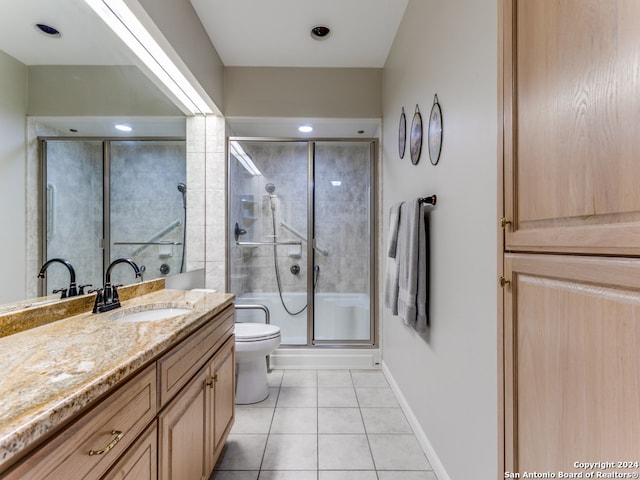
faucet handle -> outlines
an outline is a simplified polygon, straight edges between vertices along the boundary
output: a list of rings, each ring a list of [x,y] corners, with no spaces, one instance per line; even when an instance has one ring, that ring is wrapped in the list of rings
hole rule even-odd
[[[119,299],[118,288],[122,286],[122,284],[112,285],[112,301],[115,303],[119,303]]]
[[[55,289],[51,292],[54,293],[61,293],[61,299],[67,298],[67,290],[66,288],[62,288],[60,289]]]
[[[85,293],[84,289],[87,287],[89,287],[94,286],[91,284],[87,284],[83,285],[79,285],[78,288],[79,290],[78,295],[84,295]],[[88,290],[87,293],[91,293],[96,291],[95,289],[93,290]]]

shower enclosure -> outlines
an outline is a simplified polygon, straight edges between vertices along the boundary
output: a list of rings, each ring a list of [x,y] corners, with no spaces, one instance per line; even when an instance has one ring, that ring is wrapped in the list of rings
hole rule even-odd
[[[53,137],[40,139],[42,183],[42,234],[41,259],[64,258],[74,266],[78,284],[91,284],[95,288],[103,285],[104,272],[111,261],[121,257],[130,257],[141,267],[145,281],[180,272],[184,267],[184,239],[186,224],[186,164],[185,141],[181,139],[86,139]],[[67,269],[53,266],[47,272],[46,281],[41,284],[41,294],[49,294],[55,289],[67,286],[69,282]],[[132,269],[114,269],[112,276],[113,283],[131,283],[134,279]]]
[[[243,138],[230,138],[228,147],[229,157],[229,267],[226,288],[237,296],[236,304],[264,304],[270,311],[271,322],[281,327],[282,345],[313,346],[325,345],[371,346],[375,344],[375,320],[372,299],[374,244],[372,227],[375,142],[367,140],[310,141]],[[238,310],[238,321],[264,321],[261,311]]]

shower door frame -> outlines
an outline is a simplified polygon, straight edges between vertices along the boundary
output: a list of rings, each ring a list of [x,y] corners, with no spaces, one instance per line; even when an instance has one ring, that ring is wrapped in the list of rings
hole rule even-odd
[[[328,340],[314,340],[315,310],[315,297],[314,274],[307,275],[307,345],[281,345],[287,348],[345,348],[378,348],[379,338],[377,325],[378,313],[378,303],[374,299],[374,294],[377,290],[377,271],[376,267],[377,251],[377,231],[376,214],[378,206],[378,176],[377,169],[378,139],[374,138],[294,138],[229,136],[226,142],[226,154],[227,158],[226,179],[227,192],[225,208],[227,219],[231,218],[230,207],[231,180],[230,172],[231,160],[230,141],[297,143],[307,143],[307,236],[306,248],[307,258],[307,272],[314,272],[314,250],[316,246],[315,225],[315,144],[328,142],[369,144],[369,151],[370,171],[369,175],[370,189],[369,216],[370,232],[369,253],[369,339],[363,340],[338,339]],[[231,245],[227,243],[226,256],[225,289],[229,292],[231,288]],[[231,222],[229,219],[226,223],[226,238],[231,239]]]
[[[40,227],[41,233],[38,239],[39,265],[43,264],[47,256],[47,243],[46,239],[47,219],[47,211],[48,207],[46,191],[47,187],[47,142],[61,141],[66,142],[74,141],[81,142],[102,142],[102,190],[103,198],[102,207],[103,229],[99,247],[102,252],[102,276],[104,282],[104,275],[111,261],[111,210],[110,206],[111,196],[111,142],[134,141],[186,141],[186,137],[92,137],[38,136],[40,179]],[[38,296],[46,295],[47,283],[46,278],[38,284]],[[102,286],[97,284],[96,288]]]

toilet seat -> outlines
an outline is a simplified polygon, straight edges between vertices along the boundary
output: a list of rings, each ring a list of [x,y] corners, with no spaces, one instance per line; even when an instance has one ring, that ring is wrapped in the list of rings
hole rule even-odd
[[[256,342],[268,340],[276,338],[280,336],[280,327],[268,324],[250,323],[235,323],[234,331],[236,338],[236,342]]]

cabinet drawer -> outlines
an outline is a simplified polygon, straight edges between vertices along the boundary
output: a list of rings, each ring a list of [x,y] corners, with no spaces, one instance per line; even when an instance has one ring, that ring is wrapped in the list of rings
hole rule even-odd
[[[6,476],[5,480],[58,480],[85,479],[90,480],[100,478],[153,419],[157,410],[157,388],[155,363],[140,373],[132,380],[117,390],[84,415],[56,438],[35,453]]]
[[[157,480],[157,422],[154,421],[151,425],[129,449],[113,467],[108,474],[103,477],[102,480]]]
[[[233,334],[234,318],[234,308],[230,307],[220,314],[218,318],[210,322],[174,348],[158,361],[159,387],[161,407],[165,405],[193,376],[225,341]]]

